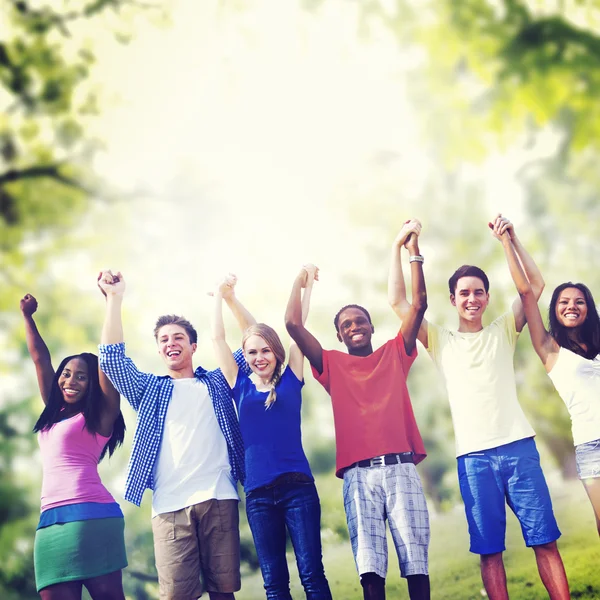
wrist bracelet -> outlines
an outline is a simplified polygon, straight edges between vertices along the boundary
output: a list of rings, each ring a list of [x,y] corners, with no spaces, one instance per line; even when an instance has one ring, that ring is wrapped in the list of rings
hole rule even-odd
[[[409,257],[409,263],[416,262],[424,263],[424,257],[421,255],[414,255]]]

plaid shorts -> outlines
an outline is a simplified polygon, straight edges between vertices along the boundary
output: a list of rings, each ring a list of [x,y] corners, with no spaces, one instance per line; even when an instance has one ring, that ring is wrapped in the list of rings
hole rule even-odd
[[[402,577],[420,574],[428,575],[428,548],[430,535],[428,510],[420,479],[413,463],[371,467],[352,467],[345,472],[343,490],[346,518],[357,569],[360,575],[373,572],[385,579],[387,571],[387,543],[385,522],[387,518],[398,557]]]

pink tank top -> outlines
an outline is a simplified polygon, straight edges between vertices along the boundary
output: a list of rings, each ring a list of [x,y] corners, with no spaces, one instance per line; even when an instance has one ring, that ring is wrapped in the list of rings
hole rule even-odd
[[[41,511],[61,506],[83,502],[110,503],[116,501],[102,483],[98,471],[98,459],[104,447],[110,438],[97,434],[91,434],[85,427],[84,415],[80,413],[55,424],[49,430],[38,432],[38,440],[41,451],[43,474],[41,497]]]

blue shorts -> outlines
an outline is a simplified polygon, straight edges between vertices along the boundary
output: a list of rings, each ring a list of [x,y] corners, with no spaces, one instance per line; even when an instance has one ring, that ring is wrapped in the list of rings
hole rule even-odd
[[[600,477],[600,438],[586,443],[580,444],[575,447],[576,453],[576,463],[578,475],[581,480]]]
[[[527,547],[553,542],[561,536],[554,516],[549,491],[540,464],[539,455],[533,438],[526,438],[506,445],[471,453],[458,457],[458,475],[461,494],[464,502],[470,537],[470,551],[477,554],[490,554],[503,552],[505,548],[506,514],[505,501],[519,520]]]

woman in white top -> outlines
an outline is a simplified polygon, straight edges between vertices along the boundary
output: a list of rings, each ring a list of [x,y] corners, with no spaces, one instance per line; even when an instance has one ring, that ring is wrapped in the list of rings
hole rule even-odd
[[[511,228],[504,226],[498,220],[490,225],[495,236],[502,241],[512,276],[524,306],[532,343],[556,389],[568,408],[572,423],[572,430],[576,453],[577,470],[594,509],[597,527],[600,535],[600,318],[590,290],[584,284],[567,282],[560,285],[554,290],[549,306],[549,331],[545,328],[537,302],[511,242]]]

